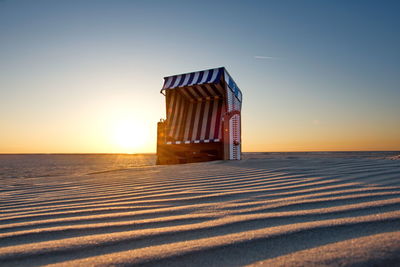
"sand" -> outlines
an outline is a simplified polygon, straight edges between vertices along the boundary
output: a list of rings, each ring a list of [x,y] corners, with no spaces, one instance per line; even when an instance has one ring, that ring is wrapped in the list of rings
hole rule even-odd
[[[400,160],[332,157],[319,156],[310,157],[289,157],[275,158],[249,157],[239,162],[214,162],[167,166],[153,166],[111,171],[79,176],[1,179],[0,197],[0,266],[31,266],[46,265],[69,266],[135,265],[146,266],[378,266],[400,266]]]

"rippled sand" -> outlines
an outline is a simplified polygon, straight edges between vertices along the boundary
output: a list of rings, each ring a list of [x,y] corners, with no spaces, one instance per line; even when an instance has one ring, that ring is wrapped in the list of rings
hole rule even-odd
[[[249,265],[278,266],[365,265],[398,266],[400,262],[400,160],[330,157],[313,157],[251,158],[238,162],[215,162],[168,166],[151,166],[97,173],[80,176],[2,179],[0,194],[0,265],[5,266],[11,265],[30,266],[51,264],[71,266],[104,265],[179,266],[238,266]]]

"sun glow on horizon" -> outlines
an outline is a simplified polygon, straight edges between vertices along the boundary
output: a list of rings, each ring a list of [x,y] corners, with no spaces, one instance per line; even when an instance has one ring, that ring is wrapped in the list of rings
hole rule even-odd
[[[123,119],[125,120],[120,120],[116,122],[112,129],[111,137],[113,145],[121,152],[128,153],[135,153],[142,150],[145,144],[148,140],[147,130],[143,124],[139,122],[130,119]]]

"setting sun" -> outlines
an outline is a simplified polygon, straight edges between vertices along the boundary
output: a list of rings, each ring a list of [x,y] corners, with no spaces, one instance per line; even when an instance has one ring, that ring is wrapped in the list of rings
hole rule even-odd
[[[115,144],[118,148],[123,151],[120,152],[130,153],[134,153],[143,146],[147,139],[146,130],[140,123],[132,120],[123,120],[117,122],[113,128],[112,137],[113,144]]]

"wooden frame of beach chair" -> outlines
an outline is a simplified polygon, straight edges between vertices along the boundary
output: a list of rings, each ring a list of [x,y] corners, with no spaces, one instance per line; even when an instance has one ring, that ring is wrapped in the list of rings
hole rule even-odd
[[[207,70],[165,77],[164,85],[161,91],[166,100],[166,119],[158,122],[157,135],[157,164],[173,164],[217,160],[241,160],[241,112],[242,94],[238,87],[224,67]]]

